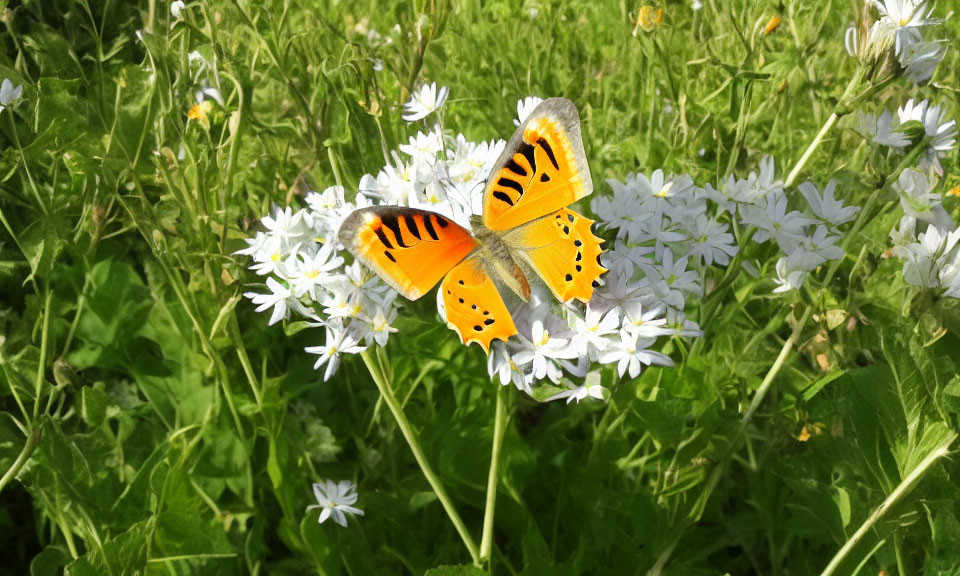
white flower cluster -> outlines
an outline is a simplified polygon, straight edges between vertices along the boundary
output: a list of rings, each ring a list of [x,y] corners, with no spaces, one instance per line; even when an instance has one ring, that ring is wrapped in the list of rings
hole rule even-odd
[[[923,170],[932,170],[939,175],[944,174],[940,160],[956,147],[957,129],[956,120],[946,120],[946,111],[940,106],[932,106],[928,100],[917,102],[910,98],[905,105],[899,108],[895,118],[887,109],[878,118],[875,114],[859,111],[858,116],[857,131],[875,146],[889,148],[896,153],[902,153],[911,143],[910,136],[904,132],[904,125],[910,122],[916,122],[928,144],[919,164]]]
[[[891,231],[890,235],[893,245],[892,254],[903,260],[903,274],[905,282],[911,285],[932,289],[942,289],[945,297],[960,298],[960,232],[953,220],[943,207],[941,194],[937,192],[938,182],[929,178],[927,172],[909,168],[902,173],[894,187],[900,196],[900,205],[904,212],[898,226]]]
[[[847,29],[845,41],[847,51],[867,66],[882,62],[892,54],[904,75],[913,82],[920,83],[928,81],[946,53],[947,45],[945,40],[925,40],[923,31],[941,24],[941,19],[931,18],[933,7],[929,0],[866,0],[867,5],[875,7],[879,17],[864,33],[856,23]]]
[[[265,278],[269,293],[247,292],[245,296],[252,299],[259,312],[273,310],[268,324],[274,324],[295,314],[306,319],[312,326],[323,326],[326,330],[326,345],[306,348],[307,352],[319,354],[315,369],[326,364],[325,381],[333,375],[339,364],[340,355],[358,353],[373,343],[385,345],[390,334],[397,331],[390,323],[396,318],[396,291],[386,285],[374,274],[357,263],[346,265],[336,235],[343,220],[355,209],[369,204],[362,195],[357,195],[356,205],[345,201],[343,187],[331,187],[321,193],[309,192],[305,198],[308,208],[294,212],[291,208],[277,209],[275,215],[262,218],[261,222],[266,230],[247,240],[249,247],[236,252],[253,258],[252,270]]]
[[[898,194],[903,215],[898,225],[890,234],[893,245],[891,254],[903,260],[903,278],[909,284],[925,288],[943,290],[943,296],[960,298],[960,257],[957,246],[960,235],[953,219],[943,206],[943,198],[938,179],[944,172],[940,161],[957,147],[957,120],[947,120],[945,111],[939,106],[933,106],[926,100],[915,102],[911,99],[899,109],[896,117],[887,110],[879,116],[863,112],[859,112],[858,131],[876,148],[888,148],[890,153],[902,155],[912,141],[906,132],[911,122],[915,123],[923,139],[917,144],[923,146],[917,167],[904,170],[893,187]]]
[[[810,181],[798,187],[808,205],[807,214],[788,209],[788,200],[781,181],[776,179],[774,159],[768,155],[761,160],[759,170],[742,179],[732,175],[716,189],[709,184],[699,189],[687,175],[665,177],[659,169],[648,178],[642,174],[630,175],[624,183],[610,179],[614,197],[594,199],[593,207],[606,227],[617,231],[616,247],[606,255],[605,263],[611,271],[612,282],[622,285],[636,280],[637,289],[670,312],[682,313],[688,297],[703,294],[706,268],[715,265],[726,266],[739,249],[729,226],[750,225],[756,227],[753,239],[759,242],[775,241],[784,253],[776,265],[778,275],[776,293],[801,288],[808,273],[826,262],[843,257],[843,251],[835,245],[839,226],[851,220],[860,208],[846,206],[834,197],[836,183],[831,181],[821,194]]]

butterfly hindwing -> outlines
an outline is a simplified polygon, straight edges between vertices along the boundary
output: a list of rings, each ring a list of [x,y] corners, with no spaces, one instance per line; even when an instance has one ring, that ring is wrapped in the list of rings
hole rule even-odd
[[[584,302],[589,301],[593,293],[594,283],[606,269],[599,264],[598,258],[602,250],[600,245],[603,241],[591,232],[592,221],[565,207],[555,213],[529,223],[509,233],[508,242],[515,248],[519,255],[531,265],[559,300],[565,302],[575,298]]]
[[[444,279],[440,290],[448,325],[456,331],[465,345],[477,341],[487,352],[492,339],[506,340],[517,332],[509,312],[493,281],[477,257],[470,257],[454,267]]]
[[[562,98],[544,99],[517,130],[494,165],[487,183],[483,199],[483,222],[488,229],[501,231],[513,228],[554,212],[591,193],[592,183],[581,140],[579,116],[574,103]]]
[[[364,264],[376,272],[391,286],[408,299],[415,300],[431,289],[448,272],[468,255],[477,245],[476,240],[463,228],[443,215],[413,208],[396,206],[375,206],[357,210],[350,214],[343,223],[338,234],[340,241]]]

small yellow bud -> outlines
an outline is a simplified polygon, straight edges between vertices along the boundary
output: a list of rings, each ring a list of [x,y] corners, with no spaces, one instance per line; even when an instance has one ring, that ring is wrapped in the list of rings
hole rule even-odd
[[[767,36],[775,32],[782,22],[782,18],[778,15],[775,14],[768,22],[765,27],[763,31],[763,35]]]

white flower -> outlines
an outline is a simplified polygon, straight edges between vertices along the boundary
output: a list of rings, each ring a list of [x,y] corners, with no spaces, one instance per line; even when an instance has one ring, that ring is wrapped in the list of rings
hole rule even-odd
[[[787,212],[788,201],[786,195],[781,191],[773,190],[767,193],[765,210],[755,206],[741,206],[743,214],[742,221],[758,228],[753,238],[758,242],[765,242],[771,238],[775,239],[785,252],[789,252],[799,243],[803,240],[805,227],[816,222],[795,211]]]
[[[953,220],[943,207],[941,196],[933,191],[936,187],[936,182],[930,182],[925,172],[915,169],[907,169],[902,172],[894,188],[899,194],[901,207],[906,215],[928,223],[946,230],[952,230],[954,226]]]
[[[860,207],[854,206],[845,207],[843,202],[834,198],[837,181],[830,180],[824,189],[822,197],[814,184],[808,181],[800,185],[798,189],[807,201],[814,214],[823,221],[831,225],[836,226],[851,221],[860,210]]]
[[[325,362],[327,366],[324,376],[324,381],[328,381],[336,371],[339,364],[341,354],[356,354],[364,351],[367,347],[358,345],[360,341],[341,326],[341,322],[337,321],[327,324],[326,337],[326,345],[306,347],[305,351],[320,356],[313,366],[315,370],[320,368]]]
[[[947,46],[946,42],[917,42],[906,47],[901,57],[901,62],[904,67],[904,74],[908,80],[920,84],[928,81],[932,76],[935,70],[946,54]]]
[[[655,338],[637,338],[625,330],[620,332],[620,342],[612,342],[600,356],[599,361],[603,364],[617,363],[619,376],[623,377],[628,372],[631,378],[635,378],[639,376],[644,365],[649,366],[653,364],[664,366],[673,366],[673,362],[667,355],[646,349],[655,343]]]
[[[216,87],[211,87],[206,79],[201,83],[201,88],[195,92],[195,98],[197,103],[201,103],[209,99],[216,101],[220,106],[224,106],[224,101],[220,92]]]
[[[678,290],[695,294],[699,294],[700,290],[698,274],[695,270],[687,270],[689,258],[685,256],[675,260],[672,250],[666,249],[663,254],[663,260],[661,264],[646,267],[662,279],[669,286],[670,290]]]
[[[268,294],[263,294],[252,292],[244,293],[245,297],[250,298],[254,304],[258,305],[255,312],[262,312],[270,308],[274,308],[270,319],[267,325],[272,325],[287,317],[289,310],[289,305],[292,298],[292,292],[272,277],[267,277],[266,284],[271,292]]]
[[[357,501],[356,486],[350,481],[345,480],[335,483],[330,480],[324,480],[319,483],[313,483],[313,491],[318,503],[307,507],[307,511],[320,508],[321,512],[318,520],[321,524],[332,517],[335,522],[343,527],[347,527],[346,515],[364,516],[364,512],[353,506]]]
[[[448,93],[447,87],[443,86],[438,90],[435,82],[428,85],[422,86],[419,91],[412,94],[410,99],[404,106],[404,110],[403,119],[409,122],[420,120],[442,107],[447,97]]]
[[[709,219],[706,215],[702,214],[696,218],[695,228],[691,231],[693,235],[693,242],[687,255],[698,259],[707,266],[711,266],[715,262],[720,265],[726,266],[730,262],[730,258],[738,254],[739,248],[735,242],[733,235],[727,232],[727,224],[721,223],[714,219]]]
[[[695,12],[701,10],[703,6],[702,0],[692,0],[691,3],[691,9]]]
[[[392,326],[391,322],[396,319],[397,313],[396,308],[391,308],[386,313],[383,308],[378,306],[369,321],[371,330],[368,339],[371,335],[374,341],[381,347],[386,346],[390,334],[395,333],[399,330]]]
[[[720,186],[719,190],[714,188],[711,184],[707,184],[704,189],[704,193],[706,197],[718,204],[722,211],[728,212],[732,215],[736,214],[738,204],[754,204],[763,197],[763,194],[755,189],[747,179],[739,179],[731,174]]]
[[[544,326],[544,322],[538,319],[533,322],[531,329],[531,336],[529,340],[521,336],[521,341],[527,346],[512,356],[514,361],[520,367],[531,363],[533,377],[537,380],[541,380],[548,376],[553,382],[558,382],[563,373],[553,360],[562,359],[572,359],[577,357],[577,353],[566,338],[552,337],[549,332]]]
[[[566,398],[566,403],[569,404],[575,400],[579,404],[580,401],[589,397],[602,401],[605,399],[606,390],[601,384],[585,384],[578,386],[573,386],[568,384],[569,388],[565,390],[553,395],[545,400],[552,401]]]
[[[939,286],[939,263],[948,237],[932,226],[919,235],[919,242],[903,246],[894,246],[893,255],[905,260],[903,270],[904,280],[909,284],[926,288],[935,288]]]
[[[841,238],[838,236],[829,236],[827,227],[823,225],[819,225],[815,230],[813,235],[805,239],[803,243],[795,251],[804,251],[806,259],[804,265],[806,268],[811,270],[830,260],[837,260],[843,258],[844,252],[840,247],[834,245]]]
[[[426,162],[431,164],[435,162],[437,154],[443,149],[443,143],[439,127],[438,125],[432,130],[425,134],[419,131],[416,136],[409,139],[409,144],[405,145],[399,145],[399,150],[412,157],[415,163]]]
[[[344,262],[343,258],[334,254],[335,246],[332,242],[324,245],[312,256],[303,253],[291,255],[285,268],[290,277],[294,296],[299,298],[309,294],[311,300],[317,300],[319,296],[318,288],[328,279],[329,273],[340,267]]]
[[[893,125],[893,116],[889,110],[885,110],[879,118],[872,114],[861,111],[858,114],[858,122],[857,131],[866,138],[875,144],[900,149],[910,145],[910,140],[907,135],[897,130]]]
[[[298,210],[295,214],[289,206],[284,209],[277,209],[275,216],[264,216],[260,221],[268,231],[268,233],[280,239],[283,247],[288,248],[296,244],[305,240],[311,239],[311,231],[306,225],[304,221],[305,210]]]
[[[891,230],[889,235],[893,244],[904,246],[913,242],[916,238],[916,231],[917,219],[912,216],[904,215],[901,219],[897,227]]]
[[[638,302],[630,305],[626,308],[622,326],[623,330],[629,333],[635,338],[655,338],[664,335],[674,334],[675,330],[666,327],[667,319],[661,316],[665,308],[660,305],[645,308]]]
[[[619,310],[613,309],[603,312],[592,308],[588,305],[583,319],[576,318],[575,323],[576,337],[574,341],[579,355],[584,356],[601,351],[610,343],[606,336],[616,333],[620,325]]]
[[[884,30],[890,30],[895,39],[895,49],[898,56],[909,45],[922,40],[920,29],[924,27],[939,23],[939,20],[930,18],[933,8],[926,10],[927,4],[926,0],[872,0],[882,18],[877,22]]]
[[[455,182],[464,184],[485,181],[494,163],[497,159],[505,146],[504,140],[475,143],[468,141],[462,134],[458,134],[455,143],[455,147],[447,153],[448,160],[447,164],[449,177]],[[476,194],[477,198],[482,201],[482,194]]]
[[[939,106],[931,106],[927,100],[916,103],[911,99],[902,107],[898,109],[901,124],[913,120],[918,121],[922,124],[930,148],[921,167],[932,166],[935,172],[942,175],[943,171],[939,161],[940,156],[944,156],[956,146],[957,127],[956,120],[946,121],[946,111]]]
[[[802,257],[802,253],[796,252],[789,256],[785,256],[778,259],[776,266],[777,278],[773,281],[779,286],[772,292],[777,293],[786,292],[792,290],[799,290],[803,285],[809,272],[808,270],[802,267],[793,267],[798,263],[790,261]]]
[[[7,107],[15,103],[22,96],[22,85],[14,85],[8,78],[4,78],[0,86],[0,113]]]
[[[182,0],[176,0],[171,3],[170,10],[171,14],[177,19],[180,19],[182,15],[182,11],[186,8],[185,2]]]
[[[539,97],[531,96],[518,101],[517,106],[517,119],[513,120],[516,126],[520,126],[534,110],[543,100]]]
[[[774,192],[783,192],[783,181],[776,179],[775,160],[771,155],[766,155],[761,160],[759,164],[759,174],[751,172],[748,179],[755,192],[758,197],[762,197],[773,191]]]

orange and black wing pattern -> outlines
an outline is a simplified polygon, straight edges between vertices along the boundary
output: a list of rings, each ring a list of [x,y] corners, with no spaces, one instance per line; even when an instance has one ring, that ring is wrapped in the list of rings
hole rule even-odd
[[[524,225],[519,229],[509,232],[507,238],[508,243],[515,248],[516,252],[532,266],[558,299],[564,302],[575,299],[585,302],[589,301],[593,293],[595,282],[607,270],[599,264],[602,240],[594,235],[591,230],[592,221],[565,207],[555,213]]]
[[[448,325],[456,331],[464,344],[479,343],[485,351],[489,351],[490,342],[494,339],[506,340],[517,332],[510,313],[491,278],[477,257],[470,257],[454,267],[444,279],[440,289]]]
[[[470,233],[447,217],[436,213],[407,207],[393,206],[375,206],[356,210],[350,214],[341,226],[338,236],[346,248],[364,264],[376,272],[387,283],[408,299],[416,300],[431,289],[446,274],[476,248],[477,243]]]
[[[487,228],[498,231],[508,230],[552,213],[591,193],[592,183],[581,140],[579,116],[573,103],[560,97],[542,101],[518,129],[495,164],[486,185],[483,201],[483,220]]]

